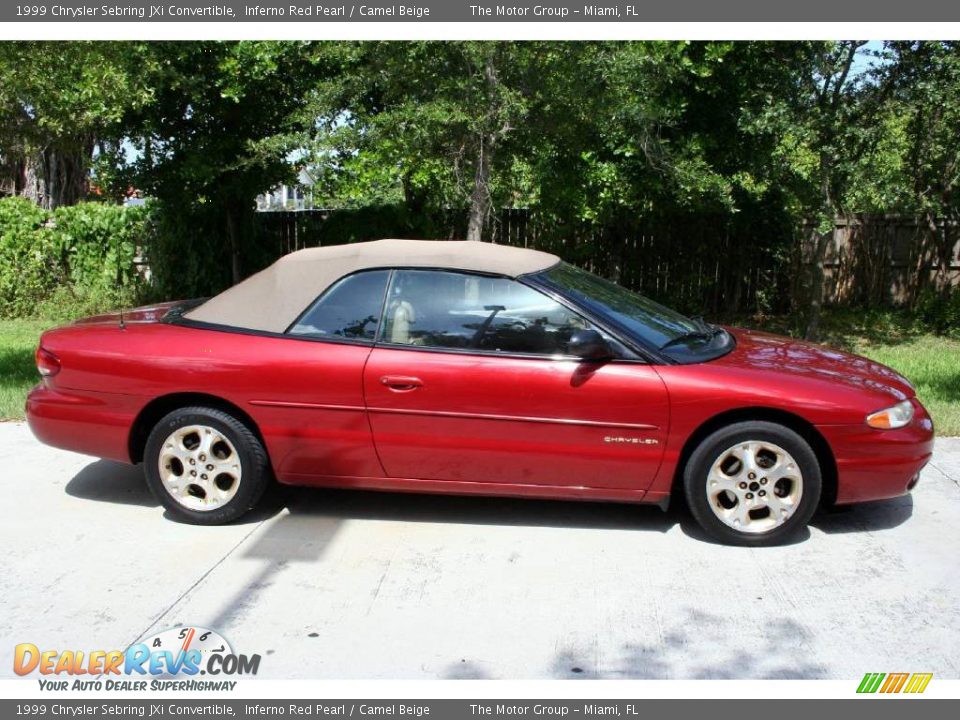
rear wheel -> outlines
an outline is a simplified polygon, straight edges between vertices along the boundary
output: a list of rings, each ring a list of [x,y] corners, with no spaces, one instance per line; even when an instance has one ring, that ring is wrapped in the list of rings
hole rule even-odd
[[[817,506],[821,491],[821,473],[817,457],[807,441],[795,431],[775,423],[754,421],[732,424],[711,434],[693,452],[684,470],[684,487],[688,504],[695,519],[710,536],[724,543],[751,546],[774,545],[784,541],[806,526]]]
[[[213,525],[227,523],[240,517],[258,502],[269,482],[270,469],[265,450],[257,436],[243,423],[228,413],[217,409],[201,407],[188,407],[173,411],[159,421],[148,436],[144,456],[147,483],[155,496],[167,510],[177,517],[194,524]]]

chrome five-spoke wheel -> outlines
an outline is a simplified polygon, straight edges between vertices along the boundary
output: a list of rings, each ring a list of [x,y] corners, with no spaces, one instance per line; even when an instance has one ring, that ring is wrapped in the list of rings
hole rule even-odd
[[[178,503],[192,510],[207,511],[223,506],[235,496],[242,479],[242,465],[236,449],[231,441],[222,433],[215,428],[207,425],[189,425],[174,430],[163,443],[158,461],[160,475],[165,489]]]
[[[783,448],[771,442],[759,441],[748,441],[731,446],[721,453],[710,469],[706,489],[708,503],[716,517],[735,530],[747,533],[763,533],[775,528],[790,519],[799,505],[803,491],[803,477],[796,460]]]

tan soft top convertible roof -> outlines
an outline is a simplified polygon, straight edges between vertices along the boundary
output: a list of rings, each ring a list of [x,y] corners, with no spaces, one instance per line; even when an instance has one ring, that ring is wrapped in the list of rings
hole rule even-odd
[[[451,269],[515,277],[544,270],[558,263],[559,257],[539,251],[481,242],[459,241],[388,240],[306,249],[286,255],[272,265],[184,314],[190,320],[271,332],[284,332],[315,299],[337,280],[358,270],[398,267]]]

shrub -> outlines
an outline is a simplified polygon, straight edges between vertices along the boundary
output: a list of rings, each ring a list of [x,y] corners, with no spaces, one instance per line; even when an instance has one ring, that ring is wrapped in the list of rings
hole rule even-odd
[[[51,213],[22,198],[0,199],[0,317],[28,317],[41,316],[56,320],[65,320],[136,303],[143,291],[133,261],[138,248],[147,242],[146,219],[149,211],[142,207],[129,208],[99,203],[86,203],[60,208]]]
[[[64,262],[71,286],[90,292],[105,295],[136,283],[137,277],[134,264],[138,243],[143,241],[146,207],[126,207],[93,203],[81,203],[77,205],[58,208],[53,215],[52,235],[54,243]]]
[[[938,335],[960,335],[960,287],[955,287],[945,291],[938,291],[932,288],[927,288],[921,293],[917,305],[918,314],[925,325]]]
[[[185,299],[216,294],[230,285],[231,273],[229,254],[222,230],[223,218],[207,208],[179,207],[161,200],[151,201],[151,211],[147,220],[148,254],[152,278],[150,292],[154,299]]]
[[[22,198],[7,198],[0,200],[0,316],[8,317],[27,316],[35,314],[37,303],[52,292],[62,278],[61,268],[49,229],[46,225],[51,215],[30,201]]]

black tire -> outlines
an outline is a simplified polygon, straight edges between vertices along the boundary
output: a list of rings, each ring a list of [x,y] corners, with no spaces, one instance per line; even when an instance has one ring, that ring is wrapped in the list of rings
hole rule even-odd
[[[164,416],[154,427],[147,439],[144,455],[144,465],[147,484],[158,501],[176,518],[196,525],[218,525],[228,523],[240,517],[257,504],[272,479],[272,473],[266,451],[256,434],[245,424],[227,412],[209,407],[194,406],[177,409]],[[228,502],[209,510],[197,510],[186,507],[176,500],[164,486],[159,465],[160,455],[164,441],[175,431],[191,425],[209,426],[222,434],[234,447],[240,462],[241,474],[233,496]]]
[[[822,485],[821,469],[816,455],[808,442],[796,432],[777,423],[761,421],[737,422],[713,432],[694,449],[684,468],[683,483],[687,503],[695,520],[710,537],[725,544],[747,546],[768,546],[781,544],[806,527],[819,503]],[[802,481],[802,491],[792,515],[780,524],[764,532],[752,533],[739,530],[723,522],[712,509],[707,490],[708,477],[711,469],[726,451],[739,443],[752,442],[773,443],[791,455],[799,468]]]

